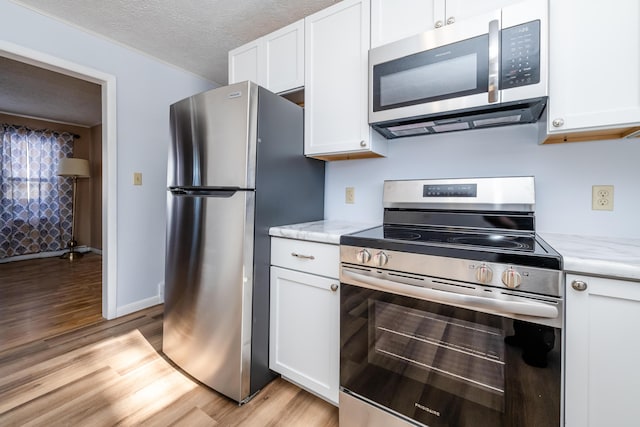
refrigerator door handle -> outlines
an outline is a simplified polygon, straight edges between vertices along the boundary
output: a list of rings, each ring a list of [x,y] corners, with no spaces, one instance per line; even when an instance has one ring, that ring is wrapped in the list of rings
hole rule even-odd
[[[211,197],[215,197],[226,198],[231,197],[242,189],[235,187],[223,188],[225,189],[217,188],[171,188],[169,189],[172,194],[178,196],[192,196]]]

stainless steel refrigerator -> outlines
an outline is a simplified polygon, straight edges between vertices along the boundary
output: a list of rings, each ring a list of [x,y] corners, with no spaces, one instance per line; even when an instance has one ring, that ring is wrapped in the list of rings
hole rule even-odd
[[[245,82],[211,90],[177,102],[170,107],[172,140],[168,165],[168,192],[163,352],[192,377],[239,403],[244,403],[275,376],[268,367],[270,241],[268,231],[270,226],[317,220],[323,218],[324,196],[324,162],[303,157],[303,111],[301,107],[252,83]]]

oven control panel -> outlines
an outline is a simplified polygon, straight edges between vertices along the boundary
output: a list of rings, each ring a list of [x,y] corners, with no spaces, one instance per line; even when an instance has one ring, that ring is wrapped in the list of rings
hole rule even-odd
[[[516,289],[520,291],[559,297],[563,296],[563,286],[562,271],[524,266],[486,262],[413,253],[340,245],[341,260],[343,264],[357,265],[395,271],[401,273],[421,275],[470,283],[474,283],[501,288]]]

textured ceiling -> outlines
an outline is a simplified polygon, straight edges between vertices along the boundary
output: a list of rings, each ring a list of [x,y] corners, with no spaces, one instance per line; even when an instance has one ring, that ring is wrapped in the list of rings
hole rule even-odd
[[[85,126],[92,126],[101,123],[101,87],[102,86],[6,58],[0,56],[0,112],[27,116]]]
[[[223,85],[227,83],[227,55],[228,51],[322,9],[336,2],[335,0],[146,0],[142,1],[122,0],[13,0],[18,3],[121,43]]]

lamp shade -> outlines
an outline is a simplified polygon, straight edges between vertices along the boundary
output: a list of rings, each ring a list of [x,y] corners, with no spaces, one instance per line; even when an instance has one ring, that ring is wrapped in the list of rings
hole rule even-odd
[[[63,158],[59,160],[58,175],[61,176],[90,177],[89,164],[88,160],[76,158]]]

